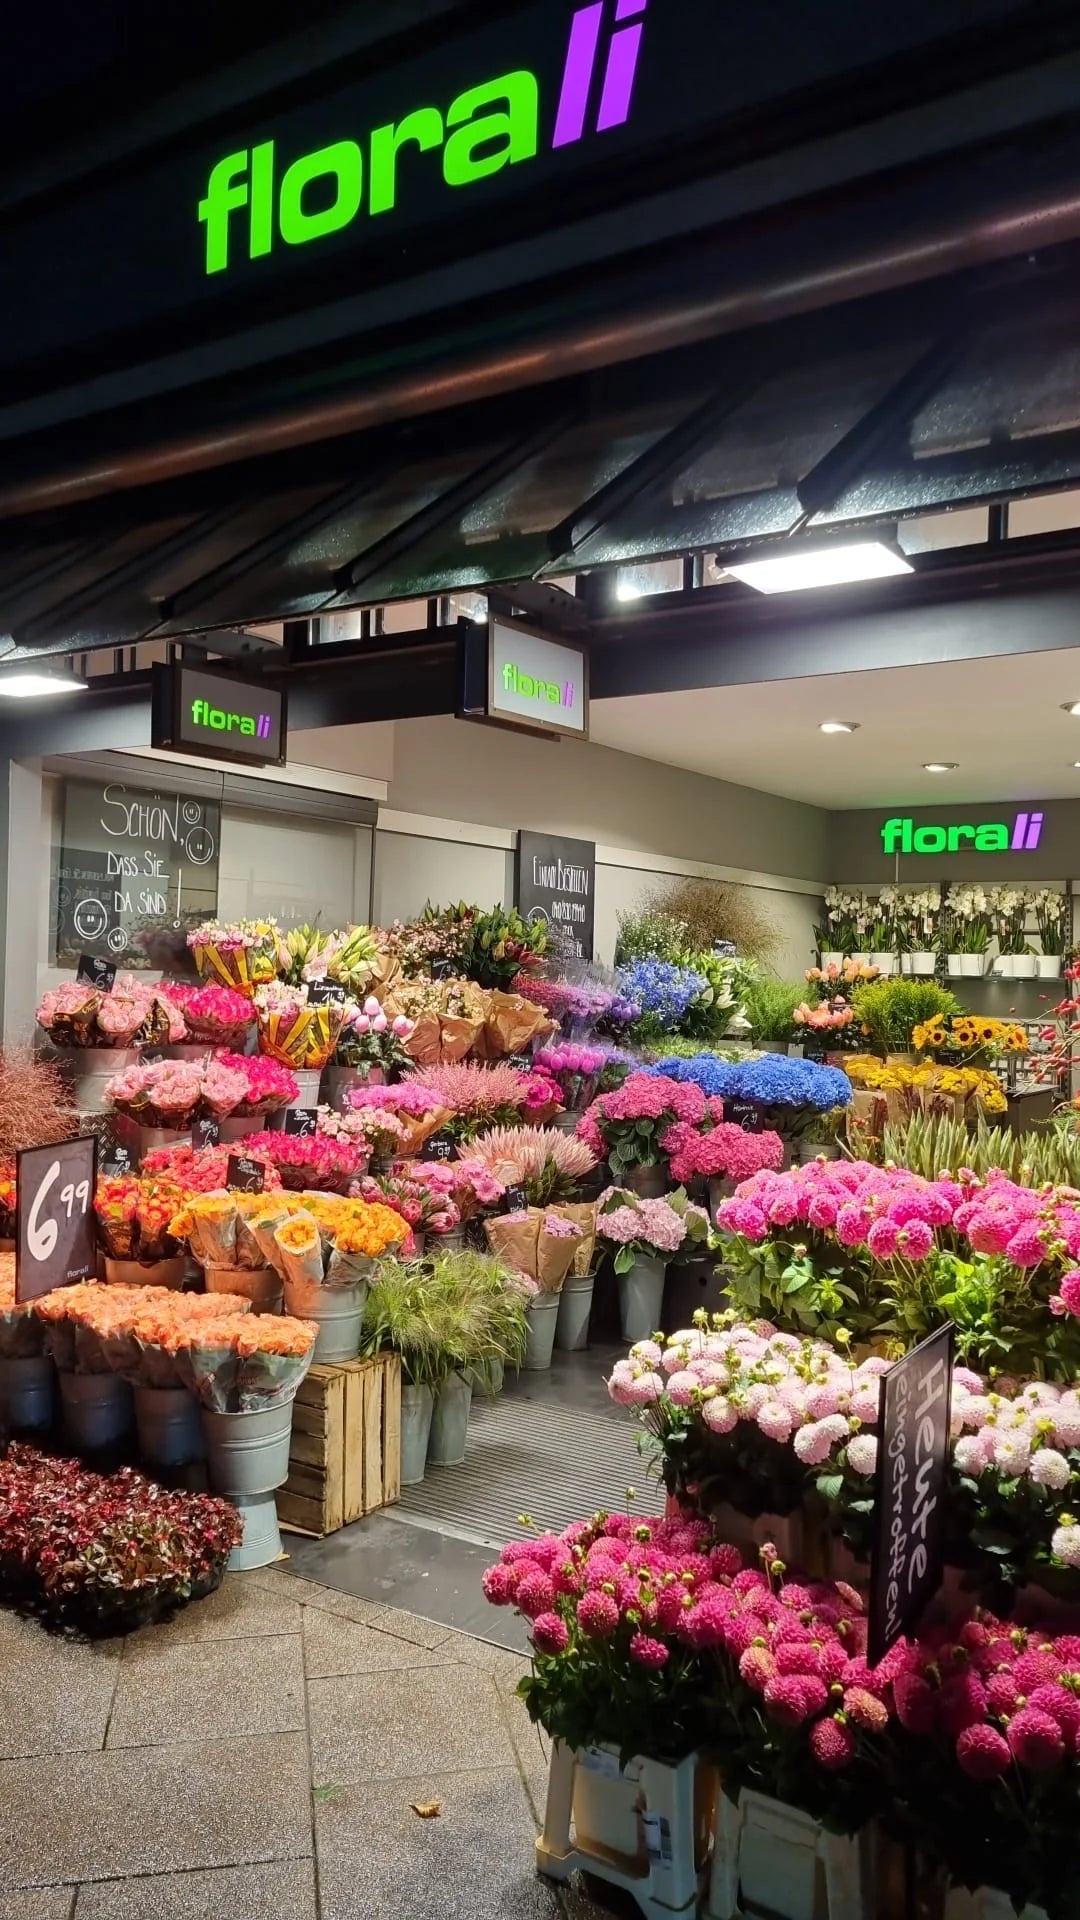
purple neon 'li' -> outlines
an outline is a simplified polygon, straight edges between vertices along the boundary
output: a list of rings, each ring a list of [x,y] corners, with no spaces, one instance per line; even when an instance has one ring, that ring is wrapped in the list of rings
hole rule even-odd
[[[633,88],[643,29],[640,23],[622,29],[613,34],[604,81],[597,121],[597,131],[603,131],[626,122],[629,116]],[[647,0],[618,0],[615,19],[620,20],[643,12]]]
[[[603,10],[603,0],[577,11],[573,16],[552,144],[556,148],[575,142],[583,136],[589,90],[598,46]]]

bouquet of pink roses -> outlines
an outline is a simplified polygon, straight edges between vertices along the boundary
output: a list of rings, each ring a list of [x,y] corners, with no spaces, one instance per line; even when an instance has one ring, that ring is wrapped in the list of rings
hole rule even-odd
[[[216,1062],[242,1081],[245,1089],[237,1104],[230,1109],[230,1116],[247,1117],[264,1115],[279,1111],[298,1097],[298,1083],[290,1070],[266,1055],[240,1055],[219,1048],[214,1057]]]
[[[207,1116],[220,1118],[234,1111],[248,1090],[244,1076],[216,1059],[206,1063],[166,1060],[145,1063],[130,1067],[107,1082],[105,1093],[117,1112],[146,1127],[179,1130],[189,1127],[196,1118]]]
[[[188,1039],[218,1048],[238,1049],[254,1022],[254,1011],[250,998],[232,988],[213,984],[200,986],[171,982],[166,989],[169,1000],[181,1010]]]
[[[131,974],[118,974],[110,993],[75,980],[45,993],[37,1009],[37,1020],[57,1047],[128,1048],[153,1044],[178,1043],[186,1037],[183,1016],[165,989],[145,983]]]

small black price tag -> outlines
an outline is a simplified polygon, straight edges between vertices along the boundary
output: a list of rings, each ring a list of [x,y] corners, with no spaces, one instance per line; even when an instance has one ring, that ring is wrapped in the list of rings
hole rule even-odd
[[[117,1144],[105,1159],[102,1170],[105,1177],[121,1177],[131,1171],[131,1156],[129,1150],[125,1147]]]
[[[455,964],[451,959],[434,959],[431,964],[431,977],[435,980],[444,980],[455,976]]]
[[[287,1134],[298,1136],[313,1136],[317,1130],[318,1109],[313,1107],[293,1107],[284,1109],[282,1130]]]
[[[228,1156],[226,1176],[226,1184],[228,1188],[245,1193],[260,1193],[264,1190],[265,1170],[263,1163],[246,1156],[237,1154]]]
[[[308,1004],[314,1006],[343,1003],[347,997],[345,987],[339,983],[327,980],[308,982],[307,990]]]
[[[728,940],[718,940],[713,943],[713,954],[718,957],[735,958],[737,954],[736,944]]]
[[[456,1145],[451,1137],[444,1134],[436,1133],[425,1142],[420,1157],[424,1161],[450,1162],[456,1155]]]
[[[195,1149],[217,1146],[220,1140],[220,1122],[214,1118],[205,1118],[194,1122],[192,1129],[192,1144]]]
[[[503,1211],[507,1213],[525,1211],[527,1207],[527,1198],[525,1186],[521,1184],[509,1185],[505,1190],[503,1198]]]
[[[77,966],[76,978],[79,983],[87,984],[107,993],[112,990],[117,975],[117,965],[103,958],[85,954],[80,954]]]
[[[759,1104],[752,1101],[724,1099],[724,1119],[748,1132],[754,1133],[764,1131],[764,1114]]]
[[[527,1053],[513,1053],[506,1056],[506,1063],[521,1072],[527,1073],[532,1071],[532,1056]]]
[[[17,1303],[33,1300],[57,1288],[94,1276],[97,1270],[97,1244],[93,1206],[98,1142],[93,1135],[19,1151],[16,1157],[16,1253],[15,1296]]]

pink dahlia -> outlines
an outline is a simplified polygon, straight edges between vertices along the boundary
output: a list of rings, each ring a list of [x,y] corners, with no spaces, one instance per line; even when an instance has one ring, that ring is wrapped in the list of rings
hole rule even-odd
[[[827,1702],[828,1694],[825,1684],[816,1676],[805,1674],[778,1674],[767,1682],[764,1692],[765,1704],[774,1718],[784,1725],[795,1726],[821,1712]]]
[[[1029,1706],[1017,1712],[1009,1723],[1007,1731],[1008,1744],[1015,1759],[1031,1772],[1051,1771],[1059,1765],[1065,1754],[1064,1736],[1056,1720],[1040,1709]]]
[[[664,1643],[649,1635],[638,1632],[633,1635],[629,1647],[630,1658],[638,1664],[649,1669],[658,1670],[666,1665],[669,1659],[669,1650]]]
[[[556,1597],[554,1586],[546,1573],[538,1569],[523,1578],[517,1588],[516,1603],[521,1612],[531,1619],[536,1619],[542,1614],[553,1610]]]
[[[556,1655],[564,1653],[569,1643],[569,1634],[567,1626],[560,1616],[554,1612],[546,1612],[537,1616],[533,1621],[532,1634],[534,1645],[541,1654]]]
[[[614,1634],[618,1627],[620,1616],[618,1606],[613,1596],[597,1589],[584,1594],[578,1605],[577,1619],[582,1631],[590,1637],[600,1639],[607,1638]]]
[[[976,1724],[967,1727],[959,1735],[956,1746],[957,1761],[963,1772],[973,1779],[987,1781],[1000,1777],[1010,1768],[1012,1757],[1009,1744],[1001,1734],[987,1724]]]
[[[816,1721],[810,1732],[810,1747],[815,1759],[822,1768],[828,1771],[840,1771],[849,1764],[856,1751],[856,1737],[850,1726],[842,1724],[834,1718],[826,1718]]]

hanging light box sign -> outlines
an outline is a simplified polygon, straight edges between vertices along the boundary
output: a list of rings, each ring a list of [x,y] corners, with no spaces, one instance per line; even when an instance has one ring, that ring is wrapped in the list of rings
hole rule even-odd
[[[258,766],[286,764],[287,742],[286,695],[262,681],[211,672],[199,667],[156,665],[153,669],[152,694],[152,743],[153,748]]]
[[[463,622],[459,647],[459,717],[538,734],[588,740],[588,656],[582,647],[556,639],[514,620],[496,617],[483,626]]]

